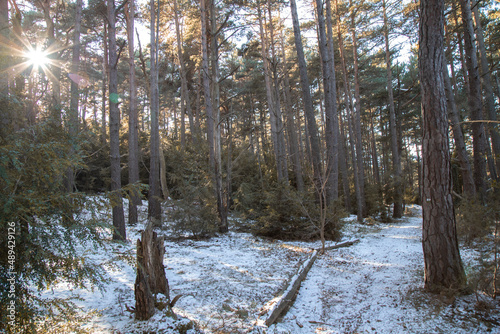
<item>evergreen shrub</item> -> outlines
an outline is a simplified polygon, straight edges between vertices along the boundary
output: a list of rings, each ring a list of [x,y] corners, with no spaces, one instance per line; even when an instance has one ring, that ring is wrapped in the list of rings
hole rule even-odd
[[[62,317],[71,316],[74,305],[64,300],[43,301],[37,296],[36,291],[46,289],[61,280],[78,287],[102,286],[104,282],[103,272],[100,267],[82,257],[78,247],[94,247],[102,242],[105,237],[104,232],[109,227],[98,218],[99,202],[88,203],[86,196],[80,193],[68,193],[63,190],[64,175],[69,168],[83,168],[81,152],[74,150],[74,138],[70,138],[61,128],[48,123],[41,122],[35,126],[25,128],[0,139],[0,216],[2,221],[0,225],[0,313],[0,330],[15,333],[24,333],[36,332],[36,328],[56,316]],[[10,319],[6,308],[11,302],[15,303],[16,317],[15,326],[9,325]]]
[[[197,238],[201,238],[208,237],[214,234],[217,229],[217,221],[216,202],[214,194],[212,182],[208,169],[206,150],[201,149],[196,150],[192,147],[187,147],[182,152],[177,145],[169,145],[166,154],[166,167],[168,175],[168,183],[170,194],[172,198],[172,204],[167,213],[169,219],[172,223],[170,226],[175,234],[179,236],[187,236]]]
[[[296,190],[288,185],[284,184],[276,184],[261,192],[262,193],[259,204],[252,207],[248,207],[248,211],[255,220],[253,225],[252,232],[255,235],[284,240],[298,240],[311,241],[320,239],[321,221],[322,216],[320,206],[313,193],[300,193]],[[325,236],[325,240],[338,240],[341,236],[340,232],[341,224],[340,219],[346,215],[339,204],[335,204],[324,210]],[[260,196],[254,192],[247,191],[243,193],[254,198],[259,198]],[[239,201],[242,203],[248,203],[252,201],[244,197]]]

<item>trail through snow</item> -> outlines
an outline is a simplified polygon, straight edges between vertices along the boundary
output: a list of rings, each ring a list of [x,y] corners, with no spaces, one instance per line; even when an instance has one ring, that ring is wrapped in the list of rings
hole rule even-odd
[[[175,313],[194,322],[197,326],[186,333],[329,333],[500,333],[498,306],[489,312],[491,322],[475,310],[475,295],[449,300],[444,296],[429,295],[422,290],[423,276],[423,259],[421,243],[421,207],[412,207],[413,217],[406,217],[391,224],[368,225],[349,222],[345,225],[344,239],[360,238],[359,242],[350,247],[331,250],[318,257],[301,286],[294,302],[286,314],[275,324],[268,327],[262,325],[270,308],[270,301],[286,288],[288,281],[311,253],[313,248],[320,248],[319,243],[273,241],[255,237],[250,234],[233,232],[203,241],[166,241],[165,265],[172,296],[182,295],[174,308]],[[46,298],[80,296],[85,300],[78,302],[85,310],[97,309],[102,313],[84,326],[91,333],[177,333],[178,323],[161,310],[148,322],[138,322],[124,309],[124,305],[133,306],[135,273],[133,263],[119,260],[107,269],[111,281],[105,292],[70,289],[65,284],[61,284],[44,293]],[[111,250],[135,258],[135,243],[143,226],[128,229],[129,242],[125,245],[110,245],[108,249],[95,251],[92,257],[96,262],[109,260]],[[471,250],[461,250],[466,267],[479,255]]]

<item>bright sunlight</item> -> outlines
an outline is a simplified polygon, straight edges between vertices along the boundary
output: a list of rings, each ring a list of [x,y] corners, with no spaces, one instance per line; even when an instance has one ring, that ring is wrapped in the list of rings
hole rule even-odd
[[[39,67],[43,68],[47,65],[49,64],[50,60],[48,57],[48,53],[37,48],[29,50],[25,53],[26,60],[27,58],[27,63],[34,66],[34,68],[38,69]]]

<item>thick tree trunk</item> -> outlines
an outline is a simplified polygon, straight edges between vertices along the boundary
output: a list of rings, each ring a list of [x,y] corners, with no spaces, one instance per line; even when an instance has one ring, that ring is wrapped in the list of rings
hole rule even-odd
[[[116,16],[114,0],[107,0],[107,9],[109,29],[109,95],[110,117],[110,149],[111,171],[111,189],[113,198],[111,200],[112,206],[114,231],[113,236],[113,240],[126,240],[125,220],[124,218],[123,205],[121,193],[121,171],[119,145],[120,113],[118,106],[117,73],[117,65],[118,61],[117,52],[115,20]]]
[[[419,63],[422,93],[423,121],[423,231],[422,239],[425,265],[425,287],[432,292],[438,292],[448,289],[460,289],[465,286],[466,280],[459,252],[458,245],[452,196],[451,162],[449,151],[445,92],[443,84],[443,63],[444,57],[443,46],[444,0],[421,0]]]
[[[151,65],[150,74],[151,72],[150,91],[151,133],[150,148],[150,168],[149,183],[148,206],[148,216],[153,222],[155,226],[161,225],[161,205],[160,201],[161,197],[160,182],[160,160],[159,153],[160,147],[159,124],[159,98],[158,75],[158,26],[155,0],[150,0],[151,12],[151,27],[150,31],[151,37]]]
[[[129,60],[129,92],[130,96],[129,107],[129,125],[128,148],[128,158],[129,184],[135,184],[139,182],[139,156],[138,133],[138,120],[136,84],[135,66],[134,33],[135,5],[134,0],[130,0],[130,3],[126,4],[125,10],[127,29]],[[135,191],[130,193],[129,210],[129,225],[135,225],[138,220],[137,205],[141,204],[140,194]]]
[[[476,49],[474,42],[474,32],[472,20],[470,4],[469,0],[460,0],[464,30],[464,34],[466,61],[468,71],[469,87],[468,101],[470,112],[471,121],[483,121],[483,110],[482,97]],[[483,122],[473,122],[471,125],[473,137],[473,149],[474,181],[476,186],[476,190],[483,201],[486,196],[486,149],[487,143],[484,124]]]
[[[385,49],[386,55],[387,81],[387,86],[390,118],[389,127],[390,125],[391,148],[392,153],[393,171],[394,195],[394,200],[393,217],[398,218],[402,217],[403,213],[402,173],[401,160],[398,144],[397,124],[395,110],[392,83],[392,78],[391,61],[389,43],[389,30],[386,6],[386,0],[382,1],[383,6],[384,28]]]
[[[295,0],[290,0],[290,5],[292,16],[295,43],[297,52],[300,80],[303,96],[303,101],[308,134],[313,168],[313,173],[314,183],[318,190],[322,188],[322,172],[320,156],[320,147],[317,127],[310,90],[310,86],[307,71],[301,36],[296,4]]]

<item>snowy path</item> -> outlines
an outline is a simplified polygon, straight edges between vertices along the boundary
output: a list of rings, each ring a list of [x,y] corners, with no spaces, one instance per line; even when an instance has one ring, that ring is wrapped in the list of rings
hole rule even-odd
[[[319,248],[319,242],[284,242],[259,238],[246,233],[233,232],[202,241],[166,241],[165,263],[172,296],[183,295],[173,309],[177,314],[196,323],[196,328],[187,333],[253,333],[277,334],[342,333],[500,333],[500,326],[488,328],[475,309],[475,295],[458,298],[455,302],[443,301],[444,297],[430,295],[422,291],[423,275],[423,258],[420,238],[422,218],[418,216],[421,209],[417,206],[414,218],[406,217],[392,224],[363,225],[353,222],[346,223],[344,239],[360,238],[360,242],[349,247],[330,250],[318,257],[301,286],[295,301],[284,317],[269,328],[261,325],[269,312],[268,305],[287,284],[299,267],[311,254],[311,248]],[[89,261],[109,263],[104,267],[109,279],[105,291],[74,289],[63,282],[42,293],[45,298],[82,297],[75,302],[86,311],[97,310],[100,314],[81,324],[90,333],[122,334],[149,333],[178,333],[177,327],[185,325],[185,321],[176,322],[166,312],[158,311],[150,321],[134,322],[133,315],[125,311],[125,305],[135,305],[133,286],[135,279],[135,244],[142,226],[128,229],[129,242],[123,245],[111,243],[105,248],[92,250],[89,254]],[[462,253],[466,268],[470,267],[479,254],[469,249]],[[500,306],[490,316],[499,318]]]
[[[281,322],[271,327],[268,333],[482,333],[488,331],[485,326],[469,319],[462,320],[449,314],[462,312],[465,316],[469,311],[461,307],[449,306],[421,292],[423,277],[423,258],[421,244],[421,217],[402,219],[398,222],[368,229],[359,243],[347,248],[330,251],[318,258],[307,278],[303,283],[295,302]]]

